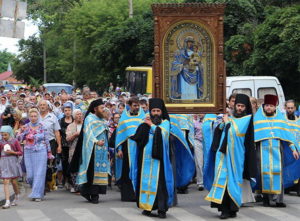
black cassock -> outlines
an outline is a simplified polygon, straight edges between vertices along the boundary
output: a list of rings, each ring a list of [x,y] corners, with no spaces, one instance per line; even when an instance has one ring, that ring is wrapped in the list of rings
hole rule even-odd
[[[120,186],[121,194],[121,201],[134,202],[135,202],[136,198],[133,187],[132,182],[129,176],[130,169],[129,165],[128,150],[128,146],[127,139],[122,145],[123,158],[122,165],[122,174],[120,179],[119,179],[117,184]]]

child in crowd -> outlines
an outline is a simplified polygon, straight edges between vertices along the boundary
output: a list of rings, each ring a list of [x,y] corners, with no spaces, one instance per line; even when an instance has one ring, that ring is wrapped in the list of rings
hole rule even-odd
[[[14,138],[13,129],[9,126],[2,126],[0,131],[2,138],[0,141],[0,150],[1,154],[0,161],[0,178],[3,179],[4,185],[4,190],[6,202],[3,206],[3,210],[11,207],[9,206],[16,206],[19,196],[19,190],[18,186],[17,179],[22,176],[22,172],[18,157],[22,155],[22,151],[21,146],[17,139]],[[10,202],[9,183],[12,183],[15,194],[15,198],[11,204]]]

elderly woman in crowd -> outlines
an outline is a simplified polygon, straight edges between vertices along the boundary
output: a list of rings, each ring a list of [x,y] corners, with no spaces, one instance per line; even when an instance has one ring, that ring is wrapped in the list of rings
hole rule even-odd
[[[16,132],[20,127],[20,122],[22,118],[22,115],[20,111],[16,110],[13,112],[14,123],[13,127],[13,131]]]
[[[22,117],[22,119],[27,119],[27,112],[25,106],[25,104],[23,100],[18,100],[17,102],[17,106],[16,110],[20,112]]]
[[[6,97],[5,96],[1,96],[0,109],[0,115],[5,111],[7,104],[8,106],[8,101]]]
[[[68,143],[69,141],[69,163],[70,163],[73,156],[80,132],[82,127],[83,121],[83,115],[81,110],[77,109],[76,108],[73,112],[73,116],[74,120],[73,123],[69,124],[66,131],[66,139]],[[71,173],[70,178],[68,181],[71,187],[70,190],[70,192],[76,192],[78,191],[78,187],[75,184],[76,174],[72,174]]]
[[[24,153],[25,165],[27,173],[27,182],[32,186],[32,191],[28,197],[35,201],[40,202],[42,198],[43,200],[44,194],[46,176],[47,162],[47,158],[53,159],[53,155],[51,154],[51,150],[49,142],[46,135],[46,131],[43,125],[39,121],[39,113],[37,109],[33,108],[29,110],[29,118],[30,122],[23,127],[18,135],[19,139],[21,142],[25,140]]]

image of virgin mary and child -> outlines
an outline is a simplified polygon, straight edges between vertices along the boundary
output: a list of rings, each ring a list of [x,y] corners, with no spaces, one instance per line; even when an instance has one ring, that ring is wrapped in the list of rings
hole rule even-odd
[[[203,93],[203,67],[201,61],[201,54],[198,46],[195,41],[193,37],[187,36],[184,41],[183,48],[177,51],[176,51],[174,59],[172,63],[171,72],[172,72],[170,81],[171,85],[171,98],[173,99],[192,100],[201,98]]]

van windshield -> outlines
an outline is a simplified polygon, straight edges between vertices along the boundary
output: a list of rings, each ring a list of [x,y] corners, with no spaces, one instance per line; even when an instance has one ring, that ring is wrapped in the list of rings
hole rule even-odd
[[[67,92],[65,93],[71,94],[72,92],[72,86],[56,86],[52,85],[54,86],[46,86],[47,91],[50,92],[55,92],[56,94],[61,93],[61,90],[65,90]]]

